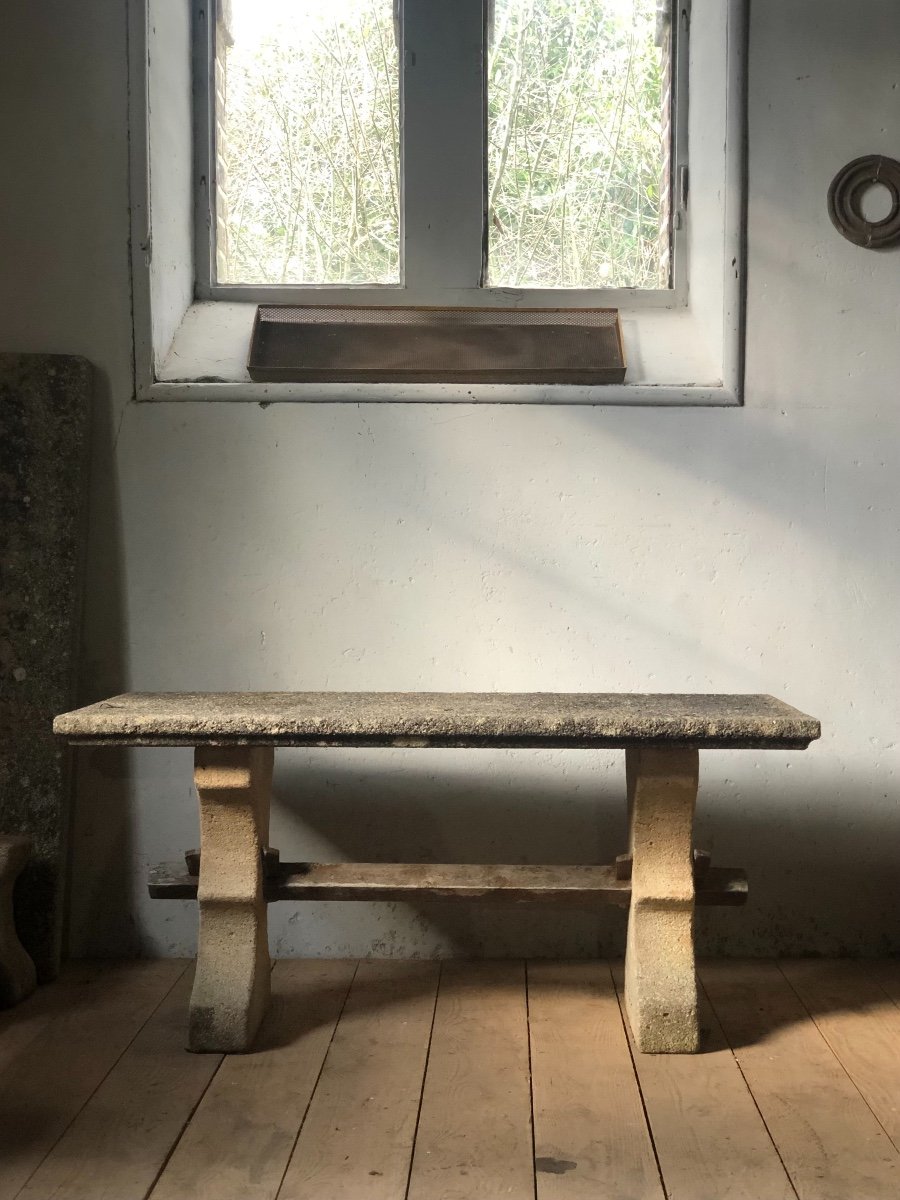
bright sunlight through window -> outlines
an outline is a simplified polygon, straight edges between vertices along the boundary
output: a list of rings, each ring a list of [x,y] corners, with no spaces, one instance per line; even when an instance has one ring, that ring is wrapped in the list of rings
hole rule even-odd
[[[667,288],[671,285],[670,114],[670,5],[663,0],[485,0],[484,63],[486,130],[483,212],[485,270],[481,286],[527,288]],[[398,42],[402,40],[403,4],[392,0],[220,0],[214,50],[216,281],[222,285],[402,285],[403,187],[401,176],[402,83]],[[417,247],[406,244],[407,260]]]
[[[220,20],[216,51],[216,132],[217,258],[220,282],[280,284],[323,283],[397,283],[400,279],[400,182],[398,57],[391,0],[232,0],[230,19]]]

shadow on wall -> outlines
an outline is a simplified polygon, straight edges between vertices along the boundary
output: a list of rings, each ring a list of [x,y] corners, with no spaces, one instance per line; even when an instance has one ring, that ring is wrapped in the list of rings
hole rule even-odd
[[[735,650],[741,645],[735,614],[768,595],[770,613],[783,612],[778,631],[790,623],[800,634],[815,637],[817,608],[798,610],[793,596],[846,604],[845,625],[851,625],[861,606],[900,586],[900,560],[892,551],[899,502],[896,481],[900,468],[900,418],[894,409],[882,413],[849,405],[834,410],[808,409],[787,414],[773,409],[595,409],[575,406],[552,411],[556,445],[550,445],[548,409],[519,408],[509,465],[494,464],[481,482],[477,449],[467,461],[451,446],[411,438],[402,419],[381,431],[399,458],[404,446],[432,487],[412,505],[395,480],[381,480],[403,508],[454,542],[526,576],[561,606],[589,605],[597,615],[592,626],[602,636],[602,622],[625,619],[645,635],[647,648],[663,662],[677,655],[712,660],[724,681],[747,672],[739,654],[729,652],[725,629]],[[698,607],[706,595],[718,595],[720,625],[683,621],[648,591],[662,573],[681,580],[681,596]],[[744,578],[744,589],[723,597],[717,567],[731,558],[773,567],[778,574]],[[481,499],[502,494],[507,523],[488,529],[476,521]],[[448,455],[451,468],[472,482],[467,505],[447,503]],[[475,446],[484,440],[478,413],[469,413]]]
[[[681,498],[683,516],[701,521],[718,507],[736,517],[772,519],[774,528],[787,534],[794,529],[811,539],[811,546],[838,553],[844,562],[870,568],[882,588],[887,579],[900,580],[900,564],[885,555],[886,544],[878,539],[878,521],[897,508],[896,476],[900,455],[896,437],[900,422],[894,403],[886,401],[883,411],[849,403],[844,406],[802,408],[789,413],[770,408],[605,411],[598,426],[621,447],[626,459],[651,460],[645,480],[634,480],[634,493],[667,502]],[[597,416],[577,409],[569,411],[585,436],[597,435]],[[699,511],[691,508],[692,499],[705,502]],[[866,521],[877,535],[867,536]],[[769,531],[764,527],[758,531],[761,538]],[[854,386],[848,380],[848,397]]]
[[[128,929],[123,936],[121,915],[131,911],[133,887],[131,793],[127,772],[127,750],[110,746],[103,751],[103,780],[94,774],[93,755],[74,753],[74,796],[70,848],[68,918],[65,945],[69,943],[71,931],[91,930],[90,949],[91,954],[139,954],[140,941],[131,918],[127,920]],[[124,550],[115,445],[124,412],[114,408],[108,376],[96,370],[84,601],[77,704],[89,704],[127,689],[126,651],[128,634],[123,593]],[[117,931],[114,940],[105,943],[104,933],[112,924]],[[84,953],[84,946],[76,945],[76,953]]]
[[[334,751],[322,751],[286,764],[278,771],[273,837],[285,859],[534,863],[611,862],[625,847],[624,789],[612,783],[619,773],[599,778],[591,791],[561,776],[559,786],[525,781],[525,770],[511,771],[508,780],[474,773],[466,783],[409,763],[365,777]],[[843,780],[838,805],[804,780],[790,788],[791,810],[784,811],[785,796],[772,797],[772,786],[736,788],[724,797],[713,779],[701,786],[696,842],[712,851],[715,864],[747,868],[751,896],[745,909],[698,910],[698,952],[719,955],[879,955],[900,953],[900,893],[894,813],[879,814],[872,807],[873,780]],[[597,913],[539,905],[517,908],[455,903],[421,905],[281,904],[274,907],[289,913],[285,935],[275,940],[275,953],[308,954],[305,926],[327,927],[330,943],[325,955],[366,954],[360,942],[361,909],[369,909],[363,921],[374,936],[371,952],[376,957],[408,954],[411,941],[420,956],[444,955],[582,957],[623,954],[626,914],[605,906]]]
[[[662,690],[751,690],[775,690],[780,680],[781,646],[840,650],[900,579],[900,561],[888,551],[895,534],[900,464],[900,419],[849,406],[836,410],[700,410],[541,408],[465,410],[450,420],[422,420],[394,408],[360,418],[372,440],[361,444],[340,418],[327,453],[329,479],[347,482],[331,499],[344,516],[347,495],[355,496],[360,539],[361,573],[401,580],[340,631],[344,644],[372,663],[383,646],[399,646],[408,662],[417,651],[412,637],[398,641],[398,622],[422,634],[418,653],[444,646],[439,676],[423,686],[461,686],[646,687],[654,672]],[[355,581],[349,551],[330,543],[331,569]],[[313,608],[309,628],[331,644],[339,636]],[[352,614],[341,601],[328,607],[329,620],[347,621]],[[808,702],[811,707],[821,682],[811,676]],[[299,549],[307,575],[318,565]],[[401,584],[406,570],[417,578],[416,589]],[[331,686],[349,671],[337,662]],[[500,662],[506,640],[518,651]]]
[[[589,777],[593,801],[587,802],[579,772],[573,778],[565,761],[554,760],[555,772],[539,769],[548,756],[519,751],[514,759],[492,752],[440,751],[380,751],[356,763],[352,754],[329,750],[283,757],[277,776],[273,837],[281,838],[284,858],[327,857],[352,861],[493,862],[498,863],[612,861],[625,837],[623,805],[602,792],[602,770]],[[277,905],[288,912],[284,936],[273,939],[288,954],[304,953],[307,911],[316,909],[321,933],[335,943],[334,953],[372,953],[377,956],[468,954],[487,957],[522,954],[579,957],[596,955],[604,938],[591,914],[547,906],[520,908],[452,902],[418,906],[349,904]],[[602,915],[604,929],[612,937],[622,915],[607,908]]]
[[[163,454],[196,468],[253,429],[252,463],[270,457],[269,490],[258,489],[256,474],[227,475],[248,556],[239,563],[208,535],[223,523],[211,506],[185,505],[181,490],[169,488],[147,519],[165,550],[158,563],[134,565],[141,586],[156,588],[136,633],[146,665],[163,636],[170,638],[157,677],[137,679],[138,687],[427,687],[777,691],[823,719],[827,742],[809,752],[826,764],[779,794],[742,757],[727,801],[700,813],[700,835],[721,865],[745,865],[752,875],[748,909],[700,914],[700,947],[718,953],[884,953],[898,948],[895,793],[889,769],[874,756],[871,739],[888,741],[894,680],[882,622],[898,566],[886,552],[896,528],[897,416],[882,420],[866,410],[784,414],[771,410],[463,409],[448,417],[434,409],[303,407],[238,414],[190,405],[176,431],[156,412],[140,413],[142,462],[153,464]],[[508,783],[476,766],[449,773],[447,758],[365,779],[330,752],[304,773],[285,758],[278,773],[285,857],[324,857],[322,843],[338,858],[511,861],[609,861],[625,844],[620,775],[587,788],[510,766]],[[280,953],[377,953],[590,954],[622,945],[621,914],[561,916],[558,910],[431,906],[414,917],[347,905],[308,905],[272,920]],[[139,947],[138,935],[117,925],[137,887],[128,853],[128,783],[84,779],[78,928],[112,953]],[[200,611],[196,564],[218,553],[230,570],[224,624],[213,624],[180,653],[177,631],[186,627],[183,602]],[[93,598],[90,646],[108,645],[103,620],[121,639],[85,680],[85,700],[121,690],[122,605],[113,583],[109,597]],[[95,589],[116,578],[119,528],[112,483],[104,483],[102,554],[90,574]],[[359,577],[376,561],[390,582],[422,555],[415,587],[357,590]],[[281,514],[277,555],[263,536],[266,520]],[[172,808],[147,809],[147,820],[173,822]],[[274,633],[265,649],[254,638],[263,619]],[[493,593],[478,590],[483,572],[497,570]],[[264,596],[288,616],[260,616]],[[361,658],[339,656],[335,644],[365,651]]]
[[[131,564],[144,607],[135,635],[148,687],[404,687],[776,691],[822,718],[827,735],[822,769],[778,795],[743,759],[727,802],[701,811],[699,836],[721,865],[745,865],[752,875],[748,909],[700,914],[700,949],[722,953],[882,953],[898,949],[895,791],[890,770],[873,756],[872,739],[887,747],[896,684],[884,624],[899,565],[887,550],[895,536],[900,419],[861,409],[784,413],[773,410],[457,409],[327,406],[233,413],[213,406],[187,406],[174,429],[162,406],[138,413],[142,491],[159,559]],[[445,774],[448,761],[362,778],[331,752],[302,773],[286,758],[277,775],[285,857],[323,857],[322,843],[338,858],[511,861],[610,861],[625,843],[620,779],[578,787],[562,773],[553,785],[516,765],[506,782],[477,768]],[[558,910],[431,906],[415,915],[347,905],[308,905],[285,916],[274,946],[281,953],[375,953],[590,954],[622,945],[622,914],[561,916]],[[130,858],[129,785],[116,763],[103,781],[82,775],[76,927],[112,954],[141,947],[135,927],[121,928],[137,883]],[[98,456],[88,647],[107,647],[84,674],[84,700],[123,690],[122,647],[128,640],[118,582],[120,531],[108,428]],[[184,503],[188,467],[202,475],[223,448],[246,459],[247,473],[221,472],[242,525],[235,557],[216,504]],[[196,632],[206,593],[198,586],[216,555],[226,581],[221,621]],[[167,490],[151,474],[165,454],[175,474]],[[255,463],[269,461],[268,488],[259,488]],[[162,806],[144,820],[173,822],[173,809]],[[263,620],[274,633],[267,649],[256,641]],[[393,587],[415,563],[416,585]],[[190,625],[196,636],[181,650],[177,634]]]

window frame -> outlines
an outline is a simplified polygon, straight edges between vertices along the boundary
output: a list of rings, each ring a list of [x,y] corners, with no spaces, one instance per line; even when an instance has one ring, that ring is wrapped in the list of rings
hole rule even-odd
[[[689,106],[690,0],[659,0],[670,8],[672,48],[669,195],[671,285],[666,288],[541,288],[485,285],[482,281],[487,260],[486,163],[487,83],[484,58],[488,41],[487,23],[490,0],[455,0],[441,7],[432,0],[394,0],[398,31],[399,113],[401,178],[400,229],[400,282],[387,284],[312,283],[275,285],[220,283],[216,278],[217,241],[215,92],[217,11],[220,0],[191,0],[193,71],[195,297],[199,300],[273,304],[402,304],[445,307],[678,308],[688,304],[689,168],[688,164]],[[467,54],[476,35],[481,46],[477,77]],[[453,230],[451,237],[434,237],[435,230]]]
[[[128,93],[130,248],[132,287],[134,394],[136,401],[241,402],[464,403],[682,407],[739,406],[743,401],[746,264],[746,188],[748,0],[692,0],[692,31],[689,70],[691,158],[690,288],[687,307],[657,309],[619,304],[629,362],[626,382],[620,385],[447,385],[258,383],[250,380],[246,366],[256,304],[196,296],[194,263],[195,197],[194,189],[192,0],[126,0],[129,82]],[[395,289],[385,293],[385,303],[398,296]]]

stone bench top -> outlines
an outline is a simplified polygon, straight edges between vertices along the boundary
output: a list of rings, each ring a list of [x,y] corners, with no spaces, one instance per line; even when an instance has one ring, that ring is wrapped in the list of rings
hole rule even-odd
[[[133,745],[427,746],[496,748],[673,746],[704,748],[803,749],[821,735],[819,721],[768,695],[724,694],[341,692],[176,693],[127,693],[57,717],[53,732],[73,743]]]

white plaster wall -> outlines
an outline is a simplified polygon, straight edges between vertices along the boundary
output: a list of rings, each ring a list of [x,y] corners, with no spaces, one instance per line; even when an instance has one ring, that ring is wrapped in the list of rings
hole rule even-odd
[[[823,204],[829,179],[846,160],[867,152],[900,153],[900,29],[895,0],[860,0],[850,21],[842,0],[756,0],[752,3],[747,400],[744,410],[377,406],[130,405],[125,28],[119,0],[57,1],[14,15],[3,45],[0,162],[20,164],[2,188],[2,342],[10,348],[83,352],[100,367],[82,689],[85,701],[113,690],[269,688],[770,691],[822,718],[825,737],[804,754],[709,752],[701,763],[700,838],[721,864],[747,866],[753,889],[748,908],[701,915],[701,941],[717,952],[875,952],[900,949],[898,766],[898,526],[900,522],[900,252],[875,254],[854,248],[833,233]],[[622,847],[622,762],[614,753],[283,752],[277,770],[273,840],[287,857],[606,861]],[[197,842],[187,751],[82,752],[75,811],[71,941],[75,952],[190,952],[195,934],[191,905],[146,900],[144,867]],[[483,908],[322,905],[273,909],[273,947],[281,954],[588,953],[621,945],[622,914],[578,917]]]

